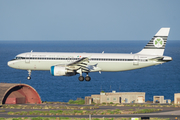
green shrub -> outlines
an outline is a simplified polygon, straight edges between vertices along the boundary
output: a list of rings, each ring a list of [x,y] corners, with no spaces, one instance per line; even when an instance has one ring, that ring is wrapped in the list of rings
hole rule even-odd
[[[133,109],[129,109],[128,111],[133,111]]]
[[[26,111],[22,111],[18,114],[23,115],[27,115],[27,112]]]
[[[58,113],[62,114],[64,112],[61,110],[57,110],[57,114]]]
[[[92,120],[101,120],[99,118],[95,118]]]
[[[72,104],[75,102],[73,100],[68,100],[70,101],[67,103]]]
[[[0,120],[5,120],[7,118],[0,118]]]
[[[121,114],[121,110],[117,109],[114,111],[116,114]]]
[[[70,101],[67,103],[72,104],[77,104],[81,105],[85,104],[85,100],[74,100],[76,101],[72,100],[68,100]]]
[[[21,120],[18,118],[14,118],[11,120]]]
[[[133,113],[149,113],[158,111],[162,111],[159,109],[140,109],[142,110],[138,110]]]
[[[116,106],[119,104],[117,103],[115,104],[113,105]]]
[[[102,104],[105,105],[107,103],[103,102]]]
[[[34,117],[36,118],[32,118],[31,120],[43,120],[43,117]]]

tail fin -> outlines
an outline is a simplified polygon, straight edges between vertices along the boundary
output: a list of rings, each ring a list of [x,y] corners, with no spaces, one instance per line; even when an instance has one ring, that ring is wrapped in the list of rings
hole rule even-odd
[[[161,28],[156,34],[143,49],[138,53],[136,54],[143,54],[154,55],[158,55],[162,56],[164,52],[165,47],[167,40],[168,35],[170,30],[170,28]]]

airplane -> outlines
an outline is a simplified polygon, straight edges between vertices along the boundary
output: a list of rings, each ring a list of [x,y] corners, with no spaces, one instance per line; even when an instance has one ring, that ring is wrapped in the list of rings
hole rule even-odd
[[[31,71],[41,70],[43,71],[45,70],[50,72],[52,76],[73,76],[77,74],[80,74],[79,78],[79,81],[84,81],[84,76],[83,78],[82,73],[86,73],[85,81],[91,81],[91,77],[87,73],[94,72],[98,72],[100,73],[106,71],[106,72],[125,71],[131,70],[138,69],[155,65],[158,65],[167,62],[172,61],[172,58],[167,56],[163,56],[167,39],[170,29],[171,28],[161,28],[149,42],[140,52],[133,54],[132,53],[128,54],[107,53],[101,52],[103,53],[80,53],[58,52],[32,52],[34,51],[19,54],[12,60],[7,63],[9,67],[15,68],[16,69],[27,70],[29,75],[27,78],[29,81],[31,78]]]

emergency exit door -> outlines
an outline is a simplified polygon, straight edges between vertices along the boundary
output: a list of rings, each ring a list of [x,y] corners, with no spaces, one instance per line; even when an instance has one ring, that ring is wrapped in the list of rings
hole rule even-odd
[[[139,65],[139,56],[138,55],[134,55],[133,64],[134,65]]]
[[[26,54],[25,61],[25,63],[30,63],[30,54]]]

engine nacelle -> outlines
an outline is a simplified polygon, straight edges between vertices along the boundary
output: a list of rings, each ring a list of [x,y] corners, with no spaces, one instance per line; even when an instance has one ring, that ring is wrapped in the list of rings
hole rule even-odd
[[[71,76],[76,75],[74,71],[68,70],[66,70],[66,68],[62,66],[52,66],[50,70],[51,75],[54,76]]]

